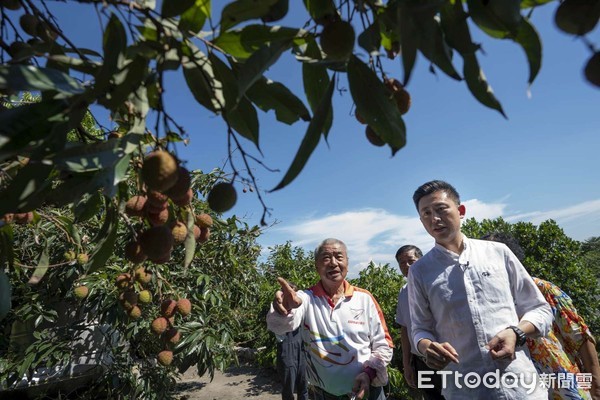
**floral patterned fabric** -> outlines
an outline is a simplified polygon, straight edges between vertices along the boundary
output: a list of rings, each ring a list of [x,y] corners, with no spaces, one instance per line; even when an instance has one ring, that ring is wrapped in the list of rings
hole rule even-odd
[[[547,337],[543,337],[534,339],[528,338],[527,343],[532,359],[542,378],[546,383],[550,384],[549,393],[549,399],[555,400],[566,399],[591,399],[589,391],[583,388],[577,388],[576,375],[582,370],[582,364],[578,351],[582,344],[588,340],[596,343],[584,320],[577,312],[570,297],[558,287],[550,282],[537,278],[533,279],[552,309],[554,320],[552,328]]]

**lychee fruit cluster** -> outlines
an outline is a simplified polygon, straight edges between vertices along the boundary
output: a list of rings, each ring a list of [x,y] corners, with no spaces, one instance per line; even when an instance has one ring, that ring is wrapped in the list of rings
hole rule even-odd
[[[142,310],[140,307],[144,304],[148,304],[152,302],[152,294],[149,290],[144,288],[147,285],[152,281],[153,274],[144,267],[139,267],[134,271],[133,276],[129,273],[122,273],[117,276],[115,280],[115,285],[119,291],[118,299],[121,305],[127,314],[132,319],[139,319],[142,315]],[[138,292],[137,288],[142,288],[142,290]]]
[[[145,193],[131,197],[125,205],[125,213],[131,217],[140,217],[145,219],[150,227],[140,232],[135,239],[125,245],[125,258],[135,264],[139,264],[147,260],[157,264],[168,262],[175,245],[184,242],[188,236],[188,229],[186,224],[178,218],[177,213],[171,212],[170,202],[175,206],[182,207],[189,205],[195,195],[191,187],[191,177],[188,170],[178,165],[176,159],[169,152],[158,150],[148,154],[145,158],[141,168],[141,176],[146,188]],[[212,224],[212,218],[207,214],[201,214],[197,219],[198,226],[194,226],[193,234],[197,241],[204,242],[210,237],[210,228]],[[231,193],[223,193],[223,188],[214,190],[218,185],[213,188],[212,202],[221,207],[232,207],[235,202],[235,198],[231,202]],[[209,205],[211,197],[209,193]]]
[[[188,299],[182,298],[178,300],[167,298],[162,301],[160,305],[160,315],[152,321],[150,328],[152,332],[160,337],[163,344],[163,350],[157,354],[157,359],[158,363],[164,366],[170,365],[173,360],[172,346],[176,345],[181,339],[181,335],[175,324],[175,318],[176,314],[186,317],[191,313],[192,305]]]

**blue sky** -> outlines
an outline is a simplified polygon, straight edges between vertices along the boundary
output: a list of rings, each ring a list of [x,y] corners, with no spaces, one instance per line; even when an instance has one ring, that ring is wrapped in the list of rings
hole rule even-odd
[[[591,53],[583,42],[561,32],[553,26],[552,17],[558,1],[537,9],[532,19],[542,38],[544,48],[541,72],[530,89],[527,84],[528,68],[523,50],[513,42],[490,39],[478,30],[472,30],[475,41],[481,42],[486,53],[479,56],[480,63],[509,119],[479,104],[470,94],[464,82],[456,82],[442,74],[432,75],[424,58],[419,58],[407,89],[412,94],[412,107],[404,117],[407,128],[407,145],[392,158],[389,149],[370,146],[364,135],[364,127],[354,120],[346,79],[342,76],[340,88],[347,91],[335,95],[334,124],[330,132],[328,146],[323,140],[297,179],[284,189],[273,193],[265,193],[278,184],[290,164],[308,126],[303,121],[290,126],[276,122],[272,113],[261,113],[261,148],[266,166],[281,170],[273,174],[255,163],[253,171],[258,177],[259,189],[272,213],[268,220],[272,224],[258,240],[265,247],[290,241],[309,250],[325,237],[337,237],[348,244],[352,277],[370,261],[395,264],[392,257],[400,245],[412,243],[427,251],[433,243],[419,222],[411,197],[418,185],[432,179],[445,179],[457,188],[467,208],[467,216],[479,219],[502,217],[511,222],[524,221],[538,223],[549,218],[555,219],[568,235],[579,240],[600,235],[600,184],[598,152],[600,148],[600,90],[584,80],[582,70]],[[226,163],[226,128],[221,119],[195,103],[181,77],[181,71],[174,71],[167,89],[167,109],[188,131],[191,141],[189,146],[178,145],[177,152],[189,168],[207,171]],[[300,77],[300,64],[288,53],[265,76],[285,84],[304,99]],[[253,192],[244,193],[238,184],[239,200],[235,208],[225,215],[236,214],[252,224],[260,223],[262,208]],[[88,32],[95,21],[80,17],[69,20],[70,27]],[[403,74],[400,60],[385,62],[384,68],[389,75],[401,78]],[[282,23],[304,22],[302,11],[295,10]],[[260,155],[250,142],[241,139],[245,149],[255,156]],[[218,20],[223,1],[213,2],[214,19]],[[587,36],[599,46],[599,27]],[[367,54],[358,49],[356,54],[364,60]],[[461,69],[460,57],[455,56],[457,70]],[[72,4],[63,12],[72,13]]]

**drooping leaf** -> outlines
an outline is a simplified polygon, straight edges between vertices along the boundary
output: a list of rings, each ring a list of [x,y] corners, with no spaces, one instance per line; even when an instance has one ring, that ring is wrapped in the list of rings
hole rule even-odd
[[[542,51],[542,46],[541,41],[535,28],[528,19],[524,19],[520,26],[516,37],[514,40],[522,47],[526,54],[529,66],[529,74],[528,83],[531,85],[535,79],[541,67]]]
[[[92,251],[88,261],[85,265],[86,274],[90,274],[96,271],[105,265],[107,261],[113,252],[117,234],[119,221],[118,216],[118,211],[112,202],[107,198],[105,198],[106,207],[105,220],[94,241],[96,245]]]
[[[470,17],[485,33],[494,38],[504,38],[510,35],[515,36],[518,29],[524,18],[520,15],[520,0],[494,0],[490,1],[472,0],[467,0],[467,3]]]
[[[476,99],[482,104],[498,111],[506,118],[505,114],[500,103],[494,95],[491,87],[488,83],[483,72],[480,67],[475,54],[463,54],[464,66],[463,64],[464,71],[464,75],[468,88]]]
[[[161,16],[164,18],[169,18],[181,15],[183,13],[195,4],[195,0],[163,0],[162,5]]]
[[[278,121],[291,125],[301,118],[305,121],[310,120],[310,113],[302,101],[290,91],[287,87],[280,83],[271,81],[263,77],[256,82],[249,89],[246,94],[251,101],[264,111],[274,110]]]
[[[472,42],[471,36],[467,22],[467,15],[464,10],[462,3],[463,2],[457,1],[452,4],[445,2],[440,11],[440,22],[444,35],[446,43],[462,54],[473,53],[478,50],[478,45]]]
[[[230,3],[223,8],[220,21],[221,31],[226,31],[230,28],[242,22],[252,19],[257,19],[267,14],[271,6],[276,3],[277,0],[266,0],[262,1],[250,0],[237,0]]]
[[[195,34],[199,32],[204,25],[206,18],[210,16],[211,8],[210,0],[195,0],[195,3],[186,11],[182,14],[179,23],[179,29],[183,32],[187,32]]]
[[[118,71],[121,54],[125,53],[127,42],[127,38],[124,27],[117,16],[112,14],[103,36],[103,45],[104,61],[96,76],[94,88],[96,93],[102,93],[109,87],[112,76]]]
[[[356,105],[357,110],[367,123],[377,134],[381,138],[391,147],[393,155],[406,144],[406,130],[404,122],[395,102],[390,96],[384,85],[371,68],[355,56],[352,56],[348,63],[348,79],[350,91],[353,99]]]
[[[184,77],[189,88],[197,102],[211,111],[216,112],[221,109],[225,102],[220,84],[215,79],[213,68],[205,54],[192,44],[188,42],[183,46],[184,52],[184,56],[182,61]]]
[[[460,76],[452,63],[452,50],[446,43],[444,39],[442,30],[439,21],[436,16],[425,20],[420,20],[419,26],[421,34],[419,42],[419,48],[423,55],[442,70],[445,74],[454,79],[461,80]]]
[[[220,89],[223,95],[223,101],[219,106],[226,111],[230,111],[236,108],[238,104],[238,95],[239,91],[238,82],[238,77],[230,67],[214,53],[209,54],[209,60],[212,66],[215,79],[215,83]]]
[[[52,90],[64,93],[73,94],[83,93],[84,88],[79,82],[62,72],[48,68],[40,68],[29,65],[0,65],[0,90],[8,90],[16,92],[23,91],[43,91]]]
[[[256,145],[259,150],[259,123],[256,109],[248,99],[244,97],[239,102],[236,108],[229,110],[223,112],[223,117],[235,131]]]
[[[233,57],[240,60],[245,60],[264,45],[271,44],[281,41],[292,41],[294,46],[299,46],[306,43],[307,38],[312,36],[306,31],[301,29],[276,26],[260,25],[248,25],[241,29],[223,32],[212,42],[218,47]]]
[[[264,72],[274,64],[280,57],[283,53],[291,47],[292,43],[291,41],[279,41],[263,46],[255,52],[244,62],[238,72],[238,100],[244,96],[248,88],[252,86],[256,81],[262,77]]]
[[[327,117],[330,113],[332,96],[335,84],[335,73],[333,78],[329,83],[320,104],[315,113],[310,123],[297,153],[290,167],[282,180],[271,192],[284,188],[294,180],[302,170],[318,143],[324,128],[324,126],[327,121]]]
[[[415,24],[414,19],[403,9],[400,15],[400,35],[401,51],[402,63],[404,71],[403,85],[407,85],[410,79],[411,75],[416,59],[418,47],[418,35]]]
[[[136,91],[138,87],[142,86],[149,73],[148,65],[149,61],[145,58],[137,55],[135,58],[126,62],[119,72],[113,76],[111,88],[106,95],[106,100],[101,102],[110,109],[114,109],[118,107],[129,97],[131,93]]]
[[[41,280],[48,270],[49,266],[48,243],[46,242],[38,261],[38,263],[32,275],[28,281],[28,285],[37,285]]]
[[[370,54],[377,54],[381,46],[381,41],[380,28],[379,24],[376,19],[372,24],[359,35],[357,41],[360,47],[361,47]]]
[[[3,269],[0,269],[0,322],[7,316],[10,311],[12,306],[11,302],[12,296],[12,290],[10,282],[8,277],[5,273]]]
[[[303,63],[302,68],[304,91],[310,107],[314,116],[321,105],[321,101],[325,95],[330,83],[329,75],[325,66],[316,64],[307,63]],[[329,108],[325,121],[322,125],[323,133],[326,137],[331,127],[333,119],[333,108]],[[314,41],[308,44],[306,52],[308,56],[320,57],[320,50]]]
[[[64,66],[66,68],[91,75],[95,75],[100,67],[101,63],[95,61],[87,60],[83,60],[79,58],[76,58],[61,54],[48,55],[48,60],[60,65]]]
[[[196,247],[196,240],[194,234],[194,229],[195,219],[193,213],[187,210],[187,216],[186,220],[187,234],[186,238],[184,242],[185,254],[183,262],[183,268],[187,269],[194,259]]]

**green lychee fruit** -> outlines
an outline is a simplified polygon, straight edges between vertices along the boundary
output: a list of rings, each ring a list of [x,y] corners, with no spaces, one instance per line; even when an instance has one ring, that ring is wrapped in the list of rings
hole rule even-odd
[[[138,301],[141,303],[147,304],[151,302],[152,300],[152,295],[150,291],[148,290],[144,290],[140,292],[138,296]]]
[[[74,294],[76,298],[80,299],[84,299],[88,296],[89,292],[89,288],[87,286],[83,285],[75,287],[74,290]]]

